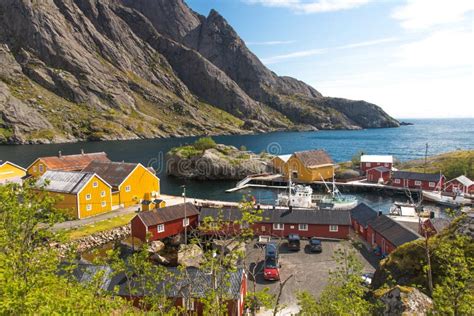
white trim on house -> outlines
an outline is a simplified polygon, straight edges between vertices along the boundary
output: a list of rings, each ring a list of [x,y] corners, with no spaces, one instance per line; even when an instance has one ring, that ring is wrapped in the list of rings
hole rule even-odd
[[[284,223],[273,223],[273,230],[284,230]]]
[[[164,223],[162,224],[158,224],[157,227],[157,232],[160,233],[164,232],[165,230],[165,225]],[[162,227],[162,229],[159,228]]]
[[[6,164],[8,164],[12,166],[20,169],[24,171],[25,172],[28,170],[24,168],[9,161],[2,161],[4,162],[0,164],[0,167]]]
[[[338,232],[338,225],[329,225],[329,232]]]
[[[308,224],[304,223],[300,223],[302,224],[298,224],[298,230],[301,231],[308,231]]]

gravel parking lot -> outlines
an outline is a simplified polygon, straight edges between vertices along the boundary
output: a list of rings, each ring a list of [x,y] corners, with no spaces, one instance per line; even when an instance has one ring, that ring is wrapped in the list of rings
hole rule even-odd
[[[322,253],[310,253],[308,250],[308,240],[301,240],[301,250],[297,252],[288,251],[286,241],[276,239],[271,241],[273,241],[279,244],[280,258],[281,267],[280,272],[281,280],[284,281],[291,275],[292,276],[288,281],[283,289],[280,303],[286,305],[290,310],[294,310],[296,303],[296,293],[299,291],[307,291],[315,296],[319,296],[326,285],[329,277],[329,271],[335,267],[335,262],[333,256],[335,250],[344,247],[351,249],[355,249],[349,241],[322,241]],[[250,271],[255,271],[255,276],[256,289],[259,290],[268,287],[271,293],[277,294],[279,289],[279,281],[267,281],[263,279],[263,270],[264,250],[256,247],[254,242],[247,246],[247,255],[246,262]],[[364,272],[373,272],[376,270],[363,255],[356,249],[357,255],[364,266]],[[253,291],[253,278],[249,275],[249,291]],[[365,256],[370,255],[366,253]]]

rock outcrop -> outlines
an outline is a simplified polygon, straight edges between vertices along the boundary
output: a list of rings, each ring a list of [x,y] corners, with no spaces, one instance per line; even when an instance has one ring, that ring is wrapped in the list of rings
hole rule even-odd
[[[2,0],[0,4],[0,143],[40,143],[90,140],[126,139],[192,135],[261,132],[292,128],[329,129],[341,128],[348,129],[399,126],[397,122],[375,105],[365,102],[324,97],[315,89],[296,79],[278,76],[265,67],[222,16],[213,9],[206,18],[194,12],[181,0]]]
[[[383,315],[391,316],[412,315],[428,315],[433,306],[431,298],[417,289],[412,287],[407,287],[395,286],[394,288],[384,291],[384,294],[378,299],[383,303],[384,307]]]

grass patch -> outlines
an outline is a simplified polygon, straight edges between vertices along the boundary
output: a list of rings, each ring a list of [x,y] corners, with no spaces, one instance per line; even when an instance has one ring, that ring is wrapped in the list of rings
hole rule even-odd
[[[119,216],[80,227],[76,229],[70,230],[65,232],[66,238],[69,240],[76,240],[95,233],[106,231],[128,224],[131,220],[136,214],[134,213],[130,213]]]

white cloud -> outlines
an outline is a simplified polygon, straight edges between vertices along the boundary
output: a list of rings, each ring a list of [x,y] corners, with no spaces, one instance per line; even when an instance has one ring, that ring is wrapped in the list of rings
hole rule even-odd
[[[402,27],[409,29],[426,29],[433,26],[458,22],[463,20],[466,18],[466,14],[474,10],[474,0],[469,0],[408,0],[406,4],[395,9],[392,15],[393,18],[400,20]]]
[[[472,31],[463,29],[452,29],[433,32],[428,36],[418,41],[405,44],[399,47],[399,51],[394,54],[397,59],[395,66],[412,67],[432,67],[437,68],[463,66],[474,66],[474,43]]]
[[[266,46],[283,45],[290,44],[295,42],[296,41],[289,40],[287,41],[269,41],[255,42],[249,41],[251,42],[246,42],[247,45],[252,46]]]
[[[398,41],[400,39],[393,37],[388,37],[390,38],[385,38],[348,44],[344,45],[327,48],[321,48],[304,50],[290,53],[281,55],[278,55],[261,59],[262,62],[267,65],[273,64],[292,59],[305,57],[317,55],[326,53],[333,49],[347,49],[363,47],[372,46],[390,42]]]
[[[269,7],[274,7],[287,8],[299,13],[304,13],[308,14],[312,13],[327,12],[337,11],[350,9],[359,7],[366,4],[372,0],[243,0],[246,2],[252,4],[258,4]]]

